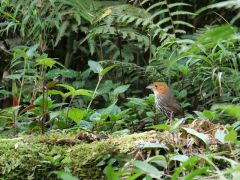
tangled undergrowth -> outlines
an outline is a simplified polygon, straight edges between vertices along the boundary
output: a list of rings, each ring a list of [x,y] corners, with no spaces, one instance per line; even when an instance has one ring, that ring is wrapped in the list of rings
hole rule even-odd
[[[238,144],[234,144],[231,140],[226,141],[226,135],[230,129],[226,126],[212,123],[210,121],[197,119],[190,124],[183,125],[173,131],[167,130],[160,132],[155,130],[128,135],[117,136],[83,132],[83,131],[71,133],[49,132],[48,134],[35,136],[23,136],[13,139],[4,139],[0,140],[0,176],[4,179],[15,179],[21,177],[21,179],[57,179],[56,173],[64,169],[68,169],[75,176],[82,178],[103,179],[109,176],[110,166],[115,168],[110,174],[114,174],[120,178],[129,178],[141,172],[139,176],[150,175],[151,177],[173,179],[176,177],[193,177],[210,178],[214,179],[223,178],[229,179],[234,178],[236,170],[240,168],[239,159],[239,151]],[[151,172],[151,169],[143,170],[139,160],[155,168],[156,172]],[[225,133],[225,142],[223,137]]]

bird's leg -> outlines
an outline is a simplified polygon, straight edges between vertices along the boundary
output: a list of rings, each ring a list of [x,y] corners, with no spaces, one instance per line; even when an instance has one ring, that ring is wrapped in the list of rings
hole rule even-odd
[[[169,118],[170,124],[170,128],[172,126],[172,122],[173,112],[170,112],[170,116]],[[174,132],[171,132],[172,136],[172,140],[174,145],[175,145],[175,137]]]
[[[168,116],[168,119],[166,123],[168,124],[169,123],[171,127],[172,121],[172,113],[174,112],[171,112],[169,117],[167,113],[166,116],[167,118]]]
[[[172,124],[172,118],[173,112],[171,112],[170,115],[169,119],[170,123],[170,127]]]

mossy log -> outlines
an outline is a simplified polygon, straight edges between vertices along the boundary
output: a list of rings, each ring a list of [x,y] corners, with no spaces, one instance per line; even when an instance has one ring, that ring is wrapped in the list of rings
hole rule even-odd
[[[166,131],[160,132],[152,131],[120,136],[109,136],[92,133],[82,132],[81,131],[69,133],[57,132],[49,132],[44,135],[31,135],[21,136],[17,138],[0,140],[0,178],[8,180],[24,179],[25,180],[57,179],[56,174],[53,172],[69,169],[73,175],[81,179],[103,179],[103,169],[107,164],[105,157],[116,157],[122,155],[120,160],[117,165],[125,168],[128,163],[123,162],[124,158],[128,160],[145,160],[147,157],[156,155],[156,153],[164,155],[176,153],[174,149],[178,149],[180,153],[189,156],[196,154],[200,154],[208,152],[214,152],[225,151],[228,155],[230,151],[226,143],[222,143],[214,137],[217,130],[226,128],[222,125],[214,124],[209,121],[201,120],[196,120],[190,124],[182,126],[178,131],[172,132]],[[186,131],[187,128],[193,129],[198,132],[204,134],[207,140],[196,137],[196,133]]]
[[[127,154],[135,150],[137,146],[136,140],[144,140],[151,139],[157,135],[154,133],[142,133],[127,135],[120,137],[111,137],[100,139],[93,137],[89,137],[91,134],[81,132],[75,133],[63,133],[56,132],[43,135],[32,136],[26,136],[10,139],[0,139],[0,177],[8,180],[25,179],[57,179],[53,171],[63,170],[65,166],[71,170],[72,174],[80,178],[87,179],[100,179],[102,176],[102,168],[95,165],[99,162],[99,157],[103,157],[104,155]]]

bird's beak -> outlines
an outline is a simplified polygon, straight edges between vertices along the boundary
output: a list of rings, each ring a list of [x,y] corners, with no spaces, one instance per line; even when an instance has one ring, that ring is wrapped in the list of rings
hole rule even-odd
[[[151,84],[146,87],[147,89],[151,89],[152,91],[153,87],[153,84]]]

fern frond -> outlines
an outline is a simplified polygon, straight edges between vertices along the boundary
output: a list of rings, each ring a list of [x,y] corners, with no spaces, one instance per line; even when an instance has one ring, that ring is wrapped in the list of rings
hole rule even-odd
[[[170,3],[169,4],[167,0],[160,0],[156,3],[152,3],[152,1],[148,0],[144,0],[141,4],[146,6],[147,2],[151,5],[145,10],[151,14],[149,19],[157,26],[163,30],[163,32],[176,36],[176,34],[181,33],[179,34],[185,33],[185,31],[181,29],[179,31],[179,25],[187,27],[194,28],[190,23],[186,22],[181,19],[182,16],[190,16],[194,15],[194,13],[184,10],[183,7],[187,6],[191,6],[190,4],[181,2],[176,2]],[[153,34],[154,37],[157,37],[157,33],[161,31],[157,27],[156,30]]]
[[[149,12],[155,8],[158,7],[162,7],[160,6],[166,5],[166,1],[161,1],[163,2],[156,3],[148,8],[148,9],[145,10],[148,12]]]
[[[176,11],[172,13],[171,12],[171,16],[185,15],[189,15],[193,16],[195,14],[187,11]]]
[[[151,19],[153,19],[159,16],[168,12],[168,10],[166,9],[162,9],[164,10],[161,10],[153,14],[150,18]]]
[[[232,24],[236,22],[236,21],[240,19],[240,0],[229,0],[227,1],[220,2],[218,3],[212,4],[203,8],[202,8],[196,12],[196,15],[198,15],[204,11],[209,10],[207,9],[212,9],[216,8],[217,9],[221,9],[223,8],[233,10],[237,10],[239,11],[236,16],[235,15],[231,21]]]
[[[99,61],[100,64],[107,65],[116,65],[121,68],[127,69],[133,71],[138,71],[143,73],[145,72],[145,68],[137,65],[138,64],[126,62],[122,62],[114,60],[105,60],[103,61]]]
[[[187,26],[191,28],[194,28],[194,26],[189,23],[182,21],[174,21],[173,24],[176,25],[183,25]]]
[[[181,2],[177,2],[175,3],[169,4],[168,6],[170,9],[174,7],[183,6],[192,6],[190,4]]]
[[[165,23],[171,21],[171,19],[172,18],[168,17],[166,18],[165,18],[159,21],[156,25],[160,26]]]

